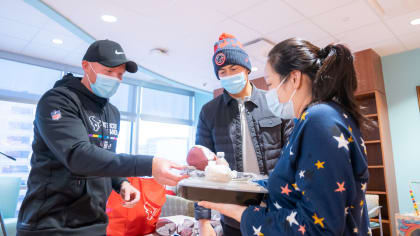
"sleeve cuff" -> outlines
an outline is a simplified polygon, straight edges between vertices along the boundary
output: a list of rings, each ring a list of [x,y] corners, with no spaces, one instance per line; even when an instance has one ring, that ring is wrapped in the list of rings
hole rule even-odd
[[[243,213],[241,217],[240,229],[243,236],[250,236],[254,235],[253,227],[255,228],[259,228],[263,224],[259,223],[264,221],[265,216],[263,212],[266,211],[266,208],[258,206],[249,206]]]
[[[129,182],[127,178],[123,177],[112,177],[111,182],[112,180],[112,188],[118,193],[120,193],[121,185],[124,181],[125,181]]]
[[[251,207],[248,207],[243,213],[241,217],[240,228],[240,230],[243,236],[248,236],[247,227],[248,223],[247,220],[247,216]]]
[[[135,158],[136,158],[135,167],[135,175],[138,176],[152,176],[153,156],[147,155],[136,155]]]
[[[211,209],[206,208],[201,206],[200,207],[196,201],[194,204],[194,216],[196,220],[205,219],[211,220]]]

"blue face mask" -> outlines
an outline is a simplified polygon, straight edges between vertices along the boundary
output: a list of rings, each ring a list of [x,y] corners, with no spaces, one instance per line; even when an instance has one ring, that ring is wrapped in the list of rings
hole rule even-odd
[[[284,103],[280,103],[279,101],[277,92],[281,85],[283,85],[286,80],[285,78],[276,88],[270,90],[265,94],[267,102],[268,107],[273,114],[278,117],[284,119],[291,119],[295,118],[293,102],[292,99],[296,92],[296,90],[293,92],[288,102]]]
[[[120,85],[121,81],[119,78],[102,74],[96,73],[95,71],[90,64],[89,64],[92,70],[96,75],[96,79],[95,83],[91,83],[91,82],[88,75],[87,76],[89,80],[90,85],[94,94],[100,97],[105,98],[109,98],[115,94],[118,89]]]
[[[237,94],[241,92],[244,89],[247,82],[246,78],[245,77],[245,72],[242,72],[231,76],[221,77],[220,78],[221,84],[224,89],[231,94]]]

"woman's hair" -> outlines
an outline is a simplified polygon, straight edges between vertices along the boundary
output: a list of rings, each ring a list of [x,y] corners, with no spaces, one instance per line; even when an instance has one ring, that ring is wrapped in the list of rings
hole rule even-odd
[[[307,41],[296,38],[290,38],[279,43],[268,53],[268,61],[276,73],[280,74],[283,77],[288,76],[290,72],[296,70],[308,75],[312,83],[312,101],[308,106],[318,103],[333,101],[337,103],[346,111],[351,114],[358,126],[366,120],[361,114],[359,108],[356,104],[354,93],[357,88],[357,80],[353,62],[353,56],[350,50],[345,46],[341,44],[331,44],[321,49]]]

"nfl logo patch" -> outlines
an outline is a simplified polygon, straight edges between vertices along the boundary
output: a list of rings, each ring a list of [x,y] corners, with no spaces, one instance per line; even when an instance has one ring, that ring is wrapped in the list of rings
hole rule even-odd
[[[51,116],[52,120],[60,120],[61,118],[61,114],[60,110],[55,110],[51,112]]]

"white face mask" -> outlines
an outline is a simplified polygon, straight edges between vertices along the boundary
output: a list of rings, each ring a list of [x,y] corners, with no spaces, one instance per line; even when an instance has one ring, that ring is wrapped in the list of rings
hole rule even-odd
[[[285,119],[291,119],[295,118],[294,108],[292,99],[296,92],[296,88],[293,92],[288,102],[284,103],[280,103],[279,101],[277,92],[281,85],[283,85],[287,78],[286,78],[275,88],[268,91],[265,96],[266,96],[267,103],[270,110],[274,115],[280,118]]]
[[[237,94],[241,92],[245,87],[247,82],[245,74],[245,72],[243,72],[233,75],[224,77],[220,77],[221,84],[224,89],[231,94]]]

